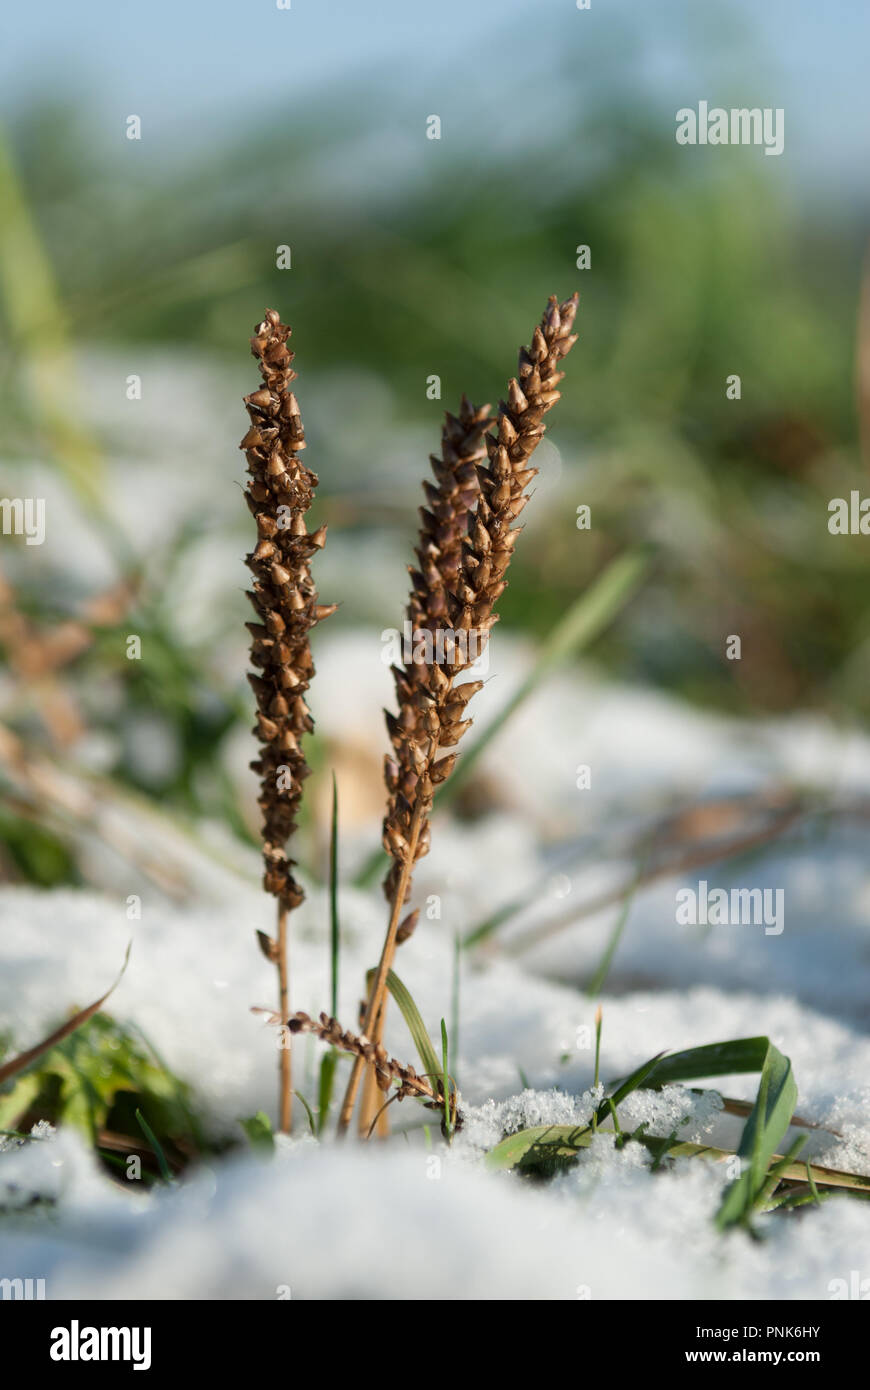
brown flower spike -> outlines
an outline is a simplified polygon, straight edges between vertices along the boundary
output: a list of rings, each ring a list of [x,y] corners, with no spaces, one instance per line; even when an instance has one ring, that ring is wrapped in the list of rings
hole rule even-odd
[[[409,897],[414,864],[429,848],[429,821],[436,787],[451,774],[457,754],[453,750],[470,725],[465,706],[482,683],[474,681],[456,685],[456,677],[479,656],[497,619],[493,607],[506,586],[505,575],[520,529],[514,526],[528,500],[526,489],[538,472],[529,461],[545,430],[542,418],[559,398],[560,362],[578,338],[573,332],[578,295],[560,303],[553,295],[529,346],[520,351],[517,377],[510,381],[507,401],[500,402],[497,433],[485,435],[488,463],[476,463],[478,494],[465,519],[468,527],[457,566],[452,554],[451,499],[457,495],[456,478],[449,466],[435,473],[438,486],[423,520],[421,571],[413,574],[411,611],[426,615],[427,622],[467,636],[466,643],[446,641],[443,659],[405,667],[395,672],[400,711],[386,717],[394,754],[386,760],[386,779],[389,796],[383,842],[393,861],[384,887],[392,910],[381,959],[365,1012],[364,1031],[380,1041],[387,976],[394,956],[403,906]],[[357,1057],[339,1118],[340,1132],[349,1125],[364,1060]],[[445,565],[449,578],[441,578],[438,515],[447,518]],[[477,423],[467,409],[464,426],[471,431]]]
[[[258,620],[247,624],[252,640],[251,661],[256,670],[248,676],[256,697],[258,711],[255,732],[262,744],[261,756],[250,765],[260,776],[265,889],[278,900],[278,941],[260,936],[262,948],[278,967],[281,1013],[288,1012],[287,912],[302,903],[304,892],[291,873],[294,861],[287,856],[286,844],[295,829],[304,780],[310,774],[301,746],[302,737],[314,727],[304,696],[314,673],[308,634],[316,623],[334,611],[336,606],[320,606],[310,571],[310,559],[324,545],[326,526],[309,533],[305,520],[319,479],[298,457],[306,446],[298,404],[289,384],[297,377],[291,366],[294,354],[286,347],[290,331],[274,310],[268,310],[251,341],[252,354],[258,359],[264,384],[244,398],[251,424],[240,445],[245,451],[250,479],[244,496],[257,524],[257,545],[245,560],[254,577],[249,596]],[[290,1047],[281,1052],[281,1129],[289,1132],[291,1116]]]
[[[425,634],[447,633],[453,594],[457,586],[469,515],[479,495],[478,465],[486,458],[485,432],[493,422],[489,406],[474,407],[463,394],[458,417],[446,412],[440,456],[429,456],[435,483],[425,480],[423,486],[427,505],[419,509],[421,522],[416,552],[418,568],[409,567],[412,586],[406,616],[413,645]],[[400,748],[407,754],[426,740],[426,698],[418,699],[417,684],[427,687],[431,680],[430,668],[422,662],[392,668],[400,714],[399,719],[386,715],[390,732],[401,722]],[[377,1098],[373,1068],[368,1069],[359,1118],[360,1133],[368,1133]],[[392,809],[398,791],[400,750],[398,755],[385,759],[385,776]],[[394,858],[383,885],[388,902],[393,902],[402,865]],[[396,933],[396,946],[412,936],[419,915],[418,911],[405,916]],[[372,1032],[379,1043],[384,1031],[386,1000]],[[384,844],[389,854],[390,809],[384,824]],[[387,1118],[383,1113],[380,1127],[386,1132]]]

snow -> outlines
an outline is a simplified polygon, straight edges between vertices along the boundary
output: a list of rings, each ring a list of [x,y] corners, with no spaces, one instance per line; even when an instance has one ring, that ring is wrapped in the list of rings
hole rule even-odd
[[[812,1131],[807,1153],[829,1165],[870,1173],[870,897],[861,820],[846,814],[819,823],[819,806],[847,806],[870,792],[870,740],[807,716],[755,725],[700,714],[652,692],[614,687],[583,671],[551,680],[482,759],[482,773],[493,790],[490,813],[471,823],[442,818],[418,875],[417,902],[438,895],[440,916],[424,917],[396,962],[433,1035],[451,1017],[454,939],[538,882],[536,904],[462,961],[456,1067],[467,1122],[448,1152],[434,1129],[427,1148],[412,1101],[392,1108],[393,1124],[413,1131],[386,1146],[318,1145],[300,1134],[265,1162],[241,1147],[196,1169],[173,1187],[126,1193],[103,1177],[77,1135],[65,1130],[2,1146],[0,1204],[17,1210],[5,1223],[1,1274],[47,1278],[47,1297],[150,1298],[829,1298],[831,1282],[867,1265],[870,1204],[835,1197],[818,1209],[761,1217],[762,1242],[716,1234],[712,1219],[728,1176],[722,1164],[693,1158],[652,1174],[648,1152],[598,1137],[577,1167],[545,1186],[485,1170],[481,1156],[505,1134],[530,1124],[583,1122],[594,1107],[594,1010],[603,1006],[602,1079],[612,1081],[657,1052],[765,1032],[792,1060],[799,1089],[798,1114],[828,1128]],[[256,856],[225,848],[214,826],[180,837],[156,810],[143,820],[132,802],[112,811],[126,833],[175,856],[186,883],[186,900],[173,901],[119,851],[91,858],[104,890],[0,889],[0,1027],[23,1049],[52,1027],[67,1007],[87,1004],[111,984],[132,938],[130,966],[107,1007],[118,1020],[137,1024],[192,1091],[212,1134],[241,1139],[238,1118],[275,1107],[275,1034],[250,1007],[274,1002],[274,972],[255,947],[254,932],[272,928],[272,909],[256,886]],[[618,906],[578,919],[530,950],[519,949],[520,934],[629,879],[636,865],[628,846],[651,817],[709,796],[799,786],[817,808],[809,818],[750,858],[660,880],[636,893],[601,999],[583,993],[618,916]],[[377,814],[354,783],[381,754],[380,708],[390,696],[375,629],[324,639],[318,654],[317,723],[341,769],[343,869],[362,859],[375,841]],[[645,1122],[650,1133],[734,1146],[741,1121],[723,1113],[717,1095],[670,1087],[633,1096],[623,1106],[626,1126]],[[703,877],[723,886],[783,889],[786,927],[779,937],[747,924],[692,929],[676,923],[675,894]],[[385,919],[381,892],[342,888],[341,1018],[355,1022],[363,973],[376,960]],[[328,902],[314,883],[293,924],[293,1004],[316,1013],[328,1000]],[[528,663],[528,649],[497,633],[491,678],[474,711],[481,723],[506,699]],[[311,1096],[320,1054],[310,1037],[295,1044],[296,1085]],[[392,1052],[415,1062],[402,1020],[392,1008],[386,1038]],[[757,1078],[741,1076],[716,1081],[723,1095],[752,1099]],[[226,769],[242,783],[248,749],[238,744]],[[592,791],[576,789],[577,764],[593,768]],[[142,920],[128,918],[128,895],[141,896]]]

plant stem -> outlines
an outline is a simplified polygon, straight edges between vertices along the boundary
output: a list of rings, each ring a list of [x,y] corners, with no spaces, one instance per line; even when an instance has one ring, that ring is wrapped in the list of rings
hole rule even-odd
[[[289,991],[287,907],[279,901],[277,923],[277,965],[279,981],[279,1011],[283,1021],[289,1017]],[[282,1032],[280,1055],[279,1109],[280,1113],[279,1131],[290,1135],[292,1119],[292,1066],[291,1039]]]
[[[408,841],[408,845],[391,908],[390,918],[376,977],[372,987],[363,1021],[363,1033],[372,1037],[372,1030],[382,1011],[385,999],[387,977],[392,965],[396,946],[396,937],[414,864],[414,857],[424,816],[424,798],[419,797],[415,806]],[[337,1128],[337,1135],[345,1134],[350,1123],[365,1060],[358,1056],[355,1060],[339,1116]]]

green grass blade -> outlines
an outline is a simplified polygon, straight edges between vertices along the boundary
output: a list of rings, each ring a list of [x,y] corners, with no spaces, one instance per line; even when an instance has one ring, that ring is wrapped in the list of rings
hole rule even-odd
[[[270,1118],[265,1112],[261,1110],[251,1117],[239,1121],[254,1151],[264,1156],[272,1154],[274,1150],[274,1135]]]
[[[451,1109],[449,1075],[450,1077],[448,1035],[445,1019],[441,1018],[442,1066],[441,1075],[444,1099],[444,1107],[443,1130],[448,1143],[451,1142],[453,1127]]]
[[[333,1018],[337,1016],[338,1010],[340,932],[338,905],[338,804],[337,781],[333,771],[332,782],[332,806],[330,848],[330,878],[329,882],[330,904],[331,992],[331,1010]]]
[[[716,1218],[717,1226],[721,1229],[747,1222],[766,1182],[768,1169],[780,1141],[788,1129],[797,1101],[797,1090],[790,1062],[770,1043],[763,1063],[756,1102],[745,1124],[737,1154],[742,1163],[743,1171],[727,1188]]]
[[[135,1117],[147,1141],[154,1152],[162,1179],[167,1183],[173,1183],[172,1174],[161,1144],[139,1108],[135,1109]]]
[[[335,1074],[337,1069],[339,1054],[336,1049],[331,1049],[323,1055],[320,1066],[318,1096],[318,1134],[323,1134],[327,1123],[331,1104]]]
[[[806,1168],[807,1179],[812,1197],[819,1203],[821,1200],[812,1167],[808,1161],[805,1166]]]
[[[392,969],[387,975],[387,987],[404,1017],[426,1075],[436,1083],[442,1071],[441,1063],[415,1002],[406,987]],[[367,971],[367,987],[370,991],[376,971]]]
[[[292,1092],[298,1099],[305,1110],[308,1120],[311,1135],[316,1138],[317,1136],[317,1129],[314,1116],[311,1108],[305,1096],[299,1091]]]
[[[612,1095],[605,1098],[594,1113],[588,1125],[564,1126],[536,1126],[509,1136],[487,1155],[488,1166],[501,1169],[510,1168],[527,1159],[528,1152],[545,1150],[549,1159],[564,1158],[590,1143],[594,1133],[605,1119],[615,1118],[616,1107],[626,1096],[643,1085],[644,1080],[663,1054],[659,1054],[638,1068],[624,1081]]]
[[[565,1126],[549,1126],[543,1125],[529,1128],[508,1136],[486,1155],[485,1166],[494,1171],[506,1171],[518,1166],[528,1166],[543,1159],[548,1162],[575,1157],[580,1149],[588,1147],[594,1136],[589,1125]]]
[[[669,1084],[726,1075],[761,1072],[770,1047],[769,1039],[763,1036],[721,1042],[690,1049],[664,1057],[649,1074],[644,1084],[648,1087],[657,1087]]]
[[[795,1138],[782,1158],[775,1158],[771,1163],[765,1175],[761,1190],[755,1200],[754,1205],[755,1210],[764,1211],[770,1209],[775,1193],[781,1182],[784,1174],[792,1166],[796,1157],[807,1141],[807,1137],[803,1135]]]
[[[603,1101],[596,1112],[596,1118],[598,1125],[609,1115],[611,1103],[616,1107],[634,1090],[644,1087],[650,1074],[664,1054],[660,1053],[642,1064],[623,1081],[619,1085],[614,1093]]]
[[[451,1029],[453,1072],[454,1078],[456,1075],[456,1062],[458,1050],[461,976],[461,958],[462,942],[458,930],[454,935],[454,947],[451,1000]]]
[[[530,1168],[542,1162],[551,1163],[555,1160],[569,1161],[590,1145],[595,1136],[589,1125],[544,1125],[530,1128],[508,1136],[486,1155],[486,1166],[493,1170],[506,1171],[515,1167]],[[808,1169],[816,1188],[841,1189],[858,1197],[870,1198],[870,1177],[788,1160],[776,1155],[779,1181],[802,1182],[807,1180]],[[709,1145],[677,1140],[672,1135],[665,1139],[635,1131],[632,1138],[643,1144],[655,1157],[654,1167],[660,1167],[664,1158],[703,1157],[722,1162],[734,1157],[733,1151]],[[598,1133],[617,1135],[612,1129],[599,1129]]]

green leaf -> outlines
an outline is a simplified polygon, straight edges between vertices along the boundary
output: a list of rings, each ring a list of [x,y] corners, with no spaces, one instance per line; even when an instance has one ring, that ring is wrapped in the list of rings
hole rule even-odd
[[[305,1110],[308,1118],[310,1132],[313,1137],[317,1138],[317,1130],[313,1113],[311,1108],[305,1096],[300,1091],[293,1091],[293,1095],[297,1097]]]
[[[337,1017],[338,1010],[340,931],[338,905],[338,804],[337,781],[333,772],[332,783],[332,804],[330,846],[330,878],[329,885],[330,919],[331,1002],[332,1017]]]
[[[537,1126],[509,1136],[487,1154],[486,1165],[497,1170],[509,1169],[517,1165],[539,1164],[543,1161],[548,1163],[576,1156],[577,1151],[591,1143],[595,1130],[606,1119],[614,1116],[616,1106],[628,1095],[641,1086],[662,1055],[658,1055],[638,1067],[612,1094],[601,1102],[589,1125]]]
[[[161,1176],[166,1183],[172,1183],[172,1174],[163,1149],[159,1141],[139,1108],[135,1110],[136,1119],[156,1157]]]
[[[668,1055],[651,1072],[644,1084],[648,1087],[658,1087],[674,1083],[725,1075],[761,1072],[771,1044],[766,1036],[758,1036],[707,1045]]]
[[[720,1229],[747,1222],[765,1186],[768,1168],[775,1155],[780,1141],[786,1133],[797,1102],[797,1089],[789,1059],[783,1056],[770,1042],[763,1063],[756,1102],[745,1124],[737,1154],[744,1169],[726,1190],[715,1221]]]
[[[424,1074],[436,1083],[442,1069],[438,1056],[418,1009],[410,993],[397,975],[391,969],[387,976],[387,987],[404,1017],[422,1065]],[[367,987],[370,992],[376,971],[372,970],[367,973]]]
[[[549,1166],[558,1161],[566,1162],[577,1158],[582,1150],[590,1145],[595,1136],[590,1126],[554,1125],[532,1127],[509,1136],[486,1155],[486,1166],[495,1171]],[[870,1197],[870,1177],[779,1158],[776,1154],[779,1180],[801,1182],[808,1178],[816,1187],[841,1189],[858,1197]],[[732,1151],[708,1145],[679,1140],[672,1134],[664,1140],[653,1135],[641,1134],[636,1130],[632,1136],[654,1155],[653,1169],[659,1169],[664,1157],[706,1157],[722,1162],[734,1156]],[[610,1134],[616,1139],[616,1131],[599,1129],[598,1134]]]
[[[268,1115],[261,1110],[251,1117],[246,1119],[241,1119],[239,1122],[246,1134],[252,1149],[264,1155],[271,1154],[274,1150],[274,1136],[271,1121]]]
[[[331,1104],[335,1074],[341,1054],[334,1048],[326,1052],[321,1059],[318,1093],[318,1134],[323,1134],[327,1123]]]
[[[596,1119],[599,1124],[605,1119],[610,1112],[611,1103],[615,1107],[632,1092],[647,1085],[649,1077],[664,1054],[660,1053],[641,1065],[624,1080],[620,1084],[615,1092],[601,1103],[596,1113]]]
[[[8,1126],[10,1122],[26,1114],[32,1103],[39,1094],[42,1086],[42,1077],[37,1073],[31,1073],[19,1078],[11,1091],[0,1097],[0,1129]]]
[[[451,1110],[449,1075],[449,1053],[448,1034],[445,1020],[442,1017],[441,1024],[442,1056],[442,1068],[441,1075],[444,1099],[444,1112],[442,1128],[448,1143],[451,1141],[453,1129]]]
[[[551,1162],[561,1159],[574,1159],[581,1148],[588,1147],[594,1137],[591,1127],[587,1125],[545,1125],[528,1128],[508,1136],[487,1154],[485,1162],[489,1169],[499,1171]]]

